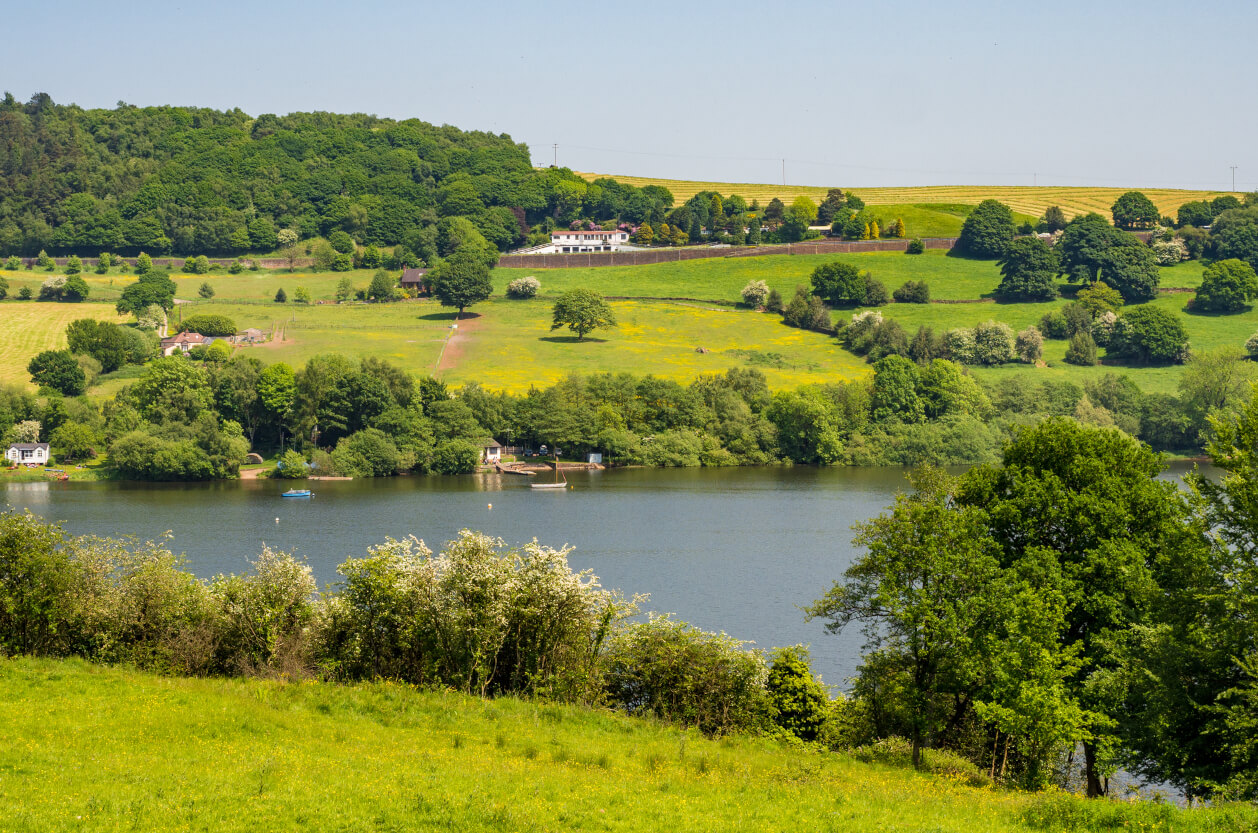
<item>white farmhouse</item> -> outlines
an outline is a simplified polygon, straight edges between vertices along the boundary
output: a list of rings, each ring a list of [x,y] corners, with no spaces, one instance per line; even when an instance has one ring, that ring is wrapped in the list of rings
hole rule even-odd
[[[24,465],[29,466],[46,465],[50,460],[50,447],[48,443],[14,443],[6,450],[5,459],[12,465]]]
[[[629,232],[622,230],[557,230],[551,232],[550,252],[560,253],[609,252],[617,250],[629,242]]]

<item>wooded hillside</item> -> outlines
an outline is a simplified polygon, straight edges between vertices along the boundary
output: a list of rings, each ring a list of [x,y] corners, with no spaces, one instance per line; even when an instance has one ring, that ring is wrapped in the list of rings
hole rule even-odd
[[[114,110],[86,110],[74,105],[58,105],[42,92],[23,105],[8,93],[0,104],[0,253],[33,255],[43,248],[54,254],[113,252],[233,254],[274,250],[279,229],[292,228],[303,239],[345,230],[361,244],[404,245],[419,252],[421,230],[448,216],[468,217],[492,244],[504,249],[522,242],[530,226],[547,216],[566,222],[591,201],[586,182],[566,169],[533,169],[528,148],[504,134],[465,131],[412,119],[396,121],[363,114],[303,113],[251,117],[238,109],[227,111],[187,107],[135,107],[121,102]]]

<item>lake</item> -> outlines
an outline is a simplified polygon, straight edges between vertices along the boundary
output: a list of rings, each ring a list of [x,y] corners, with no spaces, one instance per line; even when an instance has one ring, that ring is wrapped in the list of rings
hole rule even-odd
[[[717,469],[632,469],[569,473],[570,490],[531,490],[527,478],[516,476],[409,477],[311,482],[316,497],[306,501],[278,497],[288,486],[276,481],[237,481],[197,484],[116,483],[12,483],[0,488],[0,501],[62,523],[70,533],[155,538],[170,530],[173,549],[187,553],[190,569],[202,576],[245,571],[264,543],[306,558],[321,585],[337,581],[336,565],[387,537],[417,536],[435,550],[465,528],[497,536],[514,545],[536,538],[548,546],[573,545],[570,562],[575,569],[592,569],[605,587],[651,595],[646,609],[670,613],[705,630],[723,631],[763,648],[811,643],[815,669],[832,685],[843,685],[858,665],[862,637],[855,627],[840,636],[827,635],[819,622],[807,623],[798,608],[823,595],[854,557],[852,524],[878,515],[907,484],[904,468],[766,467]],[[1169,474],[1180,475],[1187,467],[1179,464]]]

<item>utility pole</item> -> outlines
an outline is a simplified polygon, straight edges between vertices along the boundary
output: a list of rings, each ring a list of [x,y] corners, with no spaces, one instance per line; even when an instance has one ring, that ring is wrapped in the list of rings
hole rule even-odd
[[[782,183],[785,188],[786,183],[785,166],[785,162],[784,157],[781,161],[782,165]]]
[[[558,146],[556,142],[552,146],[554,155],[553,158],[553,167],[557,167],[557,150]]]
[[[1232,165],[1230,167],[1232,174],[1232,190],[1234,193],[1236,189],[1235,184],[1235,174],[1238,166]]]

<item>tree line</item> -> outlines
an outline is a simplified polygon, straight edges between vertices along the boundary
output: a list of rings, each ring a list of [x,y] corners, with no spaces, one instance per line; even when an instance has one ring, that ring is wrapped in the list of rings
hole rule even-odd
[[[107,463],[119,477],[158,480],[198,480],[236,477],[246,452],[285,453],[286,475],[309,473],[381,477],[407,471],[457,474],[475,470],[488,440],[535,449],[544,445],[575,457],[599,451],[609,463],[681,467],[777,464],[870,465],[964,464],[994,461],[1003,443],[1021,429],[1054,416],[1069,416],[1085,424],[1116,427],[1158,449],[1199,452],[1209,434],[1210,418],[1240,411],[1258,371],[1240,350],[1199,353],[1186,366],[1177,394],[1144,393],[1126,376],[1111,371],[1081,385],[1051,380],[1037,383],[1017,375],[983,384],[958,363],[926,352],[917,361],[882,347],[888,323],[876,313],[863,313],[843,331],[855,348],[880,355],[867,378],[772,392],[759,366],[773,367],[781,358],[761,351],[740,351],[747,366],[682,382],[625,373],[573,376],[517,396],[468,383],[457,390],[372,356],[356,362],[336,353],[315,356],[298,369],[213,345],[194,348],[190,356],[157,357],[152,331],[86,319],[71,323],[68,349],[38,355],[30,365],[40,396],[12,387],[0,389],[0,437],[7,441],[47,441],[60,460],[79,461],[108,453]],[[982,325],[952,346],[972,350],[970,361],[997,360],[996,352],[1019,349],[1007,327]],[[149,361],[114,398],[100,405],[80,395],[94,374]],[[587,321],[581,299],[557,311],[556,326]],[[203,320],[206,328],[234,329],[229,320]],[[915,337],[909,355],[923,345]]]
[[[234,255],[293,247],[296,241],[323,237],[342,244],[321,254],[333,265],[346,251],[341,234],[364,246],[404,246],[412,256],[430,262],[440,219],[463,217],[497,250],[522,244],[533,228],[588,218],[630,223],[660,220],[674,200],[662,186],[637,188],[610,180],[588,183],[565,168],[533,169],[528,148],[505,135],[438,127],[415,119],[399,121],[361,114],[297,113],[282,116],[186,107],[137,107],[123,103],[111,110],[59,105],[42,92],[23,104],[8,92],[0,102],[0,141],[8,151],[0,172],[0,251],[7,255],[125,253]]]

